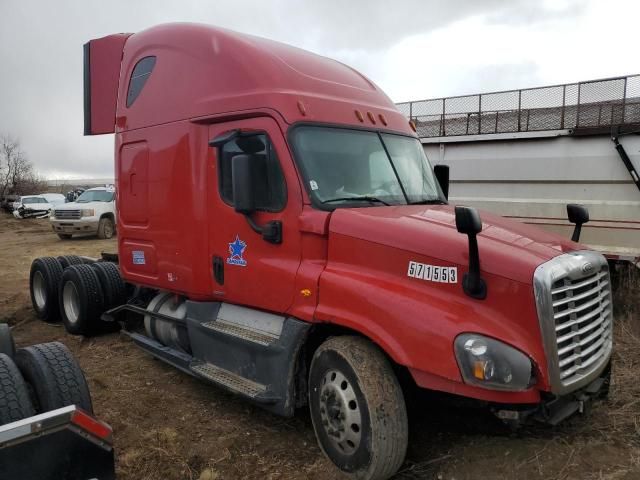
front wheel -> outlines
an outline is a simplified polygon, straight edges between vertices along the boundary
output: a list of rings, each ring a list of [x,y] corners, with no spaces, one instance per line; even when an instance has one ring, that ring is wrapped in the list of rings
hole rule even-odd
[[[105,217],[100,220],[97,233],[98,238],[103,239],[109,239],[113,237],[115,227],[113,222],[109,217]]]
[[[362,480],[382,480],[391,477],[401,466],[405,457],[408,440],[408,425],[406,407],[402,390],[389,362],[378,347],[363,338],[344,336],[331,338],[323,343],[314,354],[309,373],[309,402],[313,425],[321,449],[334,464],[351,478]]]

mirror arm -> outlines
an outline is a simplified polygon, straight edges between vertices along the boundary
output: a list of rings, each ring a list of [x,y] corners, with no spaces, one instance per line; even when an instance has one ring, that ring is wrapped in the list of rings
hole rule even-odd
[[[581,231],[582,223],[576,223],[571,239],[574,242],[579,242]]]
[[[464,292],[472,298],[481,299],[485,299],[487,294],[487,289],[486,282],[481,278],[480,271],[479,253],[477,239],[475,232],[468,234],[469,244],[469,271],[464,274],[462,284]]]
[[[244,215],[250,227],[257,233],[261,235],[264,240],[270,243],[277,244],[282,243],[282,221],[269,221],[263,226],[258,225],[249,213]]]

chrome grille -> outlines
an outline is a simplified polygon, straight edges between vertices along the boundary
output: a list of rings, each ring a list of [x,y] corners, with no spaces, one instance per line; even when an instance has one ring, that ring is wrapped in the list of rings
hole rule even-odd
[[[612,332],[610,290],[608,269],[604,267],[601,271],[577,281],[566,278],[555,282],[551,291],[554,313],[556,336],[560,374],[560,380],[564,383],[570,382],[575,375],[601,360],[605,355],[611,341]]]
[[[77,210],[57,210],[56,208],[55,213],[55,218],[63,220],[69,220],[74,219],[72,220],[80,219],[81,217],[81,213],[79,209]]]
[[[581,387],[596,377],[606,365],[610,356],[612,347],[612,301],[609,272],[607,263],[603,256],[595,252],[583,251],[559,256],[537,268],[534,278],[534,285],[538,310],[548,364],[551,383],[557,393],[565,393]]]

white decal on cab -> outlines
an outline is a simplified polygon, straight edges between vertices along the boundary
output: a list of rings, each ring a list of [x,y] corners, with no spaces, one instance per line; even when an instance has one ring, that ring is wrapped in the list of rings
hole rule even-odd
[[[418,279],[440,283],[458,283],[457,267],[452,267],[428,265],[412,261],[410,261],[408,267],[407,276]]]

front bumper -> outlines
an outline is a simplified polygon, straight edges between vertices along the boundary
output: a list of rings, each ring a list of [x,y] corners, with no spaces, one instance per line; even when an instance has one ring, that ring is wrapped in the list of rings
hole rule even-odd
[[[99,220],[95,219],[89,220],[51,220],[52,229],[55,233],[64,234],[79,234],[84,233],[88,234],[97,232],[99,223]]]
[[[608,395],[611,376],[611,363],[609,362],[600,375],[585,386],[573,392],[563,395],[544,394],[541,402],[536,405],[495,405],[491,408],[495,415],[509,425],[516,426],[533,422],[539,422],[554,426],[576,413],[585,413],[594,400],[606,398]]]

